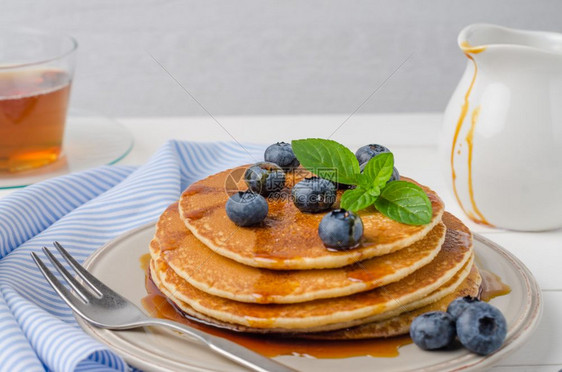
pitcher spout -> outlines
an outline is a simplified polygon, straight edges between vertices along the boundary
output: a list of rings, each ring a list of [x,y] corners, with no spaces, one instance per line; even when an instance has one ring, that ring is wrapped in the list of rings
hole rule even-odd
[[[557,33],[538,31],[532,31],[520,30],[488,24],[474,24],[466,27],[459,33],[458,40],[458,45],[464,53],[477,54],[485,50],[501,50],[506,52],[510,50],[525,53],[534,53],[551,55],[562,59],[562,35]]]

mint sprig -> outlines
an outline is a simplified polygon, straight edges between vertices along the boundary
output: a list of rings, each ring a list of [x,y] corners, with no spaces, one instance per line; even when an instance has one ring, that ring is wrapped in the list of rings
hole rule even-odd
[[[431,203],[423,190],[418,186],[410,182],[402,181],[394,181],[388,182],[392,175],[394,164],[394,157],[392,153],[382,153],[370,159],[361,172],[357,158],[349,149],[335,141],[315,138],[316,139],[304,139],[292,141],[292,148],[298,160],[304,168],[321,177],[343,184],[356,185],[356,187],[343,193],[340,203],[341,208],[353,211],[357,211],[373,205],[384,215],[398,222],[413,225],[427,224],[431,221],[432,213]]]

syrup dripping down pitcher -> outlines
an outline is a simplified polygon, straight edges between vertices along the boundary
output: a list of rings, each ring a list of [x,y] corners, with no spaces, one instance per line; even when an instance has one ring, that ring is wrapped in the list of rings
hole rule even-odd
[[[440,158],[445,176],[458,203],[467,216],[479,223],[515,230],[536,231],[562,228],[562,34],[547,32],[525,31],[484,24],[474,24],[463,29],[458,36],[459,46],[468,59],[467,67],[445,111],[443,128],[440,137]]]

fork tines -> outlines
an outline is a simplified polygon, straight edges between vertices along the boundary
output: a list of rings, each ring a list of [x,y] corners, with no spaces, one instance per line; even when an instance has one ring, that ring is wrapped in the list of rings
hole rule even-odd
[[[53,288],[73,310],[78,311],[79,303],[76,298],[80,299],[82,303],[88,303],[98,298],[102,298],[102,291],[105,289],[110,290],[106,286],[88,272],[64,249],[60,243],[55,241],[53,244],[57,250],[81,280],[88,284],[88,289],[76,279],[72,275],[54,255],[47,247],[43,247],[42,250],[60,274],[73,290],[76,296],[70,292],[44,263],[35,252],[31,253],[35,262],[46,279]]]

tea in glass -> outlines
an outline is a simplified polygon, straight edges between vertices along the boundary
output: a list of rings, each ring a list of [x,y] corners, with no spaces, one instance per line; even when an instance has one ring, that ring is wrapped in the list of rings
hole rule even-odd
[[[61,152],[70,87],[70,80],[68,74],[63,71],[51,70],[36,70],[34,71],[0,73],[0,169],[14,171],[39,167],[55,161],[59,156]]]
[[[21,33],[14,32],[0,36],[0,172],[16,172],[40,167],[56,161],[61,154],[63,138],[73,70],[73,53],[77,45],[72,39],[59,37],[42,33],[25,31]]]

